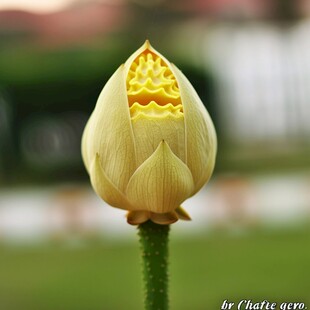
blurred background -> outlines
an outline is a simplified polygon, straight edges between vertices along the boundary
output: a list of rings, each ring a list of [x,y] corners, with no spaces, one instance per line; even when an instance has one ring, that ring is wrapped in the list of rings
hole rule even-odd
[[[110,207],[94,195],[81,159],[80,144],[82,131],[103,86],[120,64],[148,38],[153,46],[181,69],[193,84],[214,120],[218,133],[219,147],[217,164],[212,182],[196,196],[183,204],[194,220],[173,224],[171,236],[171,309],[219,309],[225,299],[236,302],[241,299],[303,302],[310,306],[310,101],[310,2],[306,0],[102,0],[0,0],[0,309],[7,310],[74,310],[143,309],[139,253],[136,230],[126,223],[124,212]]]

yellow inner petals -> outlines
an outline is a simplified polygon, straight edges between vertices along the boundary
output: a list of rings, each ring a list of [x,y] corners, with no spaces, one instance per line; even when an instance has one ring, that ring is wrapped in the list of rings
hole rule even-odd
[[[133,62],[128,73],[127,80],[127,93],[131,117],[134,119],[141,117],[164,118],[162,117],[173,116],[178,118],[183,116],[183,112],[182,107],[179,89],[175,78],[173,74],[161,57],[147,50],[139,55]]]
[[[138,119],[142,117],[151,117],[156,119],[157,118],[165,118],[171,116],[176,117],[174,118],[179,118],[183,117],[182,109],[182,105],[180,104],[176,106],[174,106],[170,103],[165,105],[166,106],[159,106],[155,101],[151,101],[150,103],[144,106],[139,104],[140,103],[135,102],[130,108],[131,117],[133,121]]]

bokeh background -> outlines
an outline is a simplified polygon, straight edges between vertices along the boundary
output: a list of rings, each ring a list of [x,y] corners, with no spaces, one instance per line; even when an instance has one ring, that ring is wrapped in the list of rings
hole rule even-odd
[[[0,310],[78,310],[143,309],[143,295],[136,229],[126,224],[124,212],[110,207],[94,195],[81,160],[80,145],[82,131],[103,86],[118,66],[147,39],[186,74],[204,102],[216,125],[219,142],[218,158],[214,176],[208,186],[183,205],[192,216],[192,222],[180,222],[172,225],[170,280],[171,309],[219,309],[225,299],[236,302],[241,299],[266,300],[275,302],[298,301],[310,306],[310,65],[310,2],[306,0],[102,0],[0,0]]]

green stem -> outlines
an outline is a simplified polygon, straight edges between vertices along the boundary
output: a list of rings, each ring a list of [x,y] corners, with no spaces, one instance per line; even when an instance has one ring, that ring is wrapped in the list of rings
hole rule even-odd
[[[151,221],[146,222],[138,226],[143,264],[143,273],[145,289],[145,310],[168,310],[168,271],[167,273],[168,265],[168,241],[169,225],[160,225],[156,224]]]

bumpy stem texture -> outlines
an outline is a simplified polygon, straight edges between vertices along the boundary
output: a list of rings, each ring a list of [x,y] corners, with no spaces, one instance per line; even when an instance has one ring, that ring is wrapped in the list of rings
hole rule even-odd
[[[143,273],[145,289],[145,310],[168,310],[168,241],[169,225],[160,225],[156,224],[151,221],[146,222],[138,226],[143,264]]]

